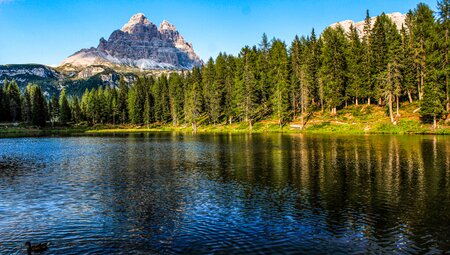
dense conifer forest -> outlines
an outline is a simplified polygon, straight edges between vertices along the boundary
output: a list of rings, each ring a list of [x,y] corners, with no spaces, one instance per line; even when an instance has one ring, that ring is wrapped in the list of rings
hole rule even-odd
[[[130,85],[122,78],[117,88],[103,87],[85,91],[81,97],[66,95],[64,89],[58,97],[54,95],[48,100],[37,85],[30,84],[22,93],[15,81],[5,81],[0,89],[0,121],[21,121],[42,127],[49,123],[61,125],[84,122],[91,124],[126,124],[145,125],[158,124],[189,125],[195,130],[200,124],[230,124],[236,122],[247,123],[249,127],[262,120],[275,120],[281,126],[294,121],[303,127],[315,112],[328,112],[332,115],[341,109],[350,105],[374,104],[386,107],[386,114],[394,125],[399,121],[399,110],[405,102],[419,102],[421,121],[432,124],[434,128],[441,121],[447,120],[450,111],[449,54],[450,5],[448,0],[439,0],[436,13],[428,5],[420,4],[407,14],[406,24],[399,30],[388,16],[381,14],[372,25],[368,11],[366,16],[363,37],[353,26],[347,34],[341,26],[326,28],[319,37],[313,29],[309,36],[296,37],[289,45],[278,39],[269,40],[264,33],[258,46],[244,46],[237,56],[221,53],[214,59],[210,58],[202,67],[190,71],[166,74],[156,77],[140,77]]]

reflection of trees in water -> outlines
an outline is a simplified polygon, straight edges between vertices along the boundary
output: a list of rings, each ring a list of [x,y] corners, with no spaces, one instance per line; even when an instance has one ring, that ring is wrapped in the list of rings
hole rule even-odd
[[[280,209],[299,210],[321,210],[316,208],[322,208],[325,216],[326,230],[334,235],[345,237],[360,236],[362,244],[376,240],[385,244],[372,249],[389,249],[407,247],[412,243],[424,251],[435,245],[443,250],[448,249],[445,236],[450,230],[442,221],[449,222],[449,170],[450,141],[445,138],[436,137],[382,136],[358,136],[346,137],[294,135],[275,134],[264,136],[257,135],[240,137],[234,141],[232,135],[222,141],[225,146],[239,148],[237,153],[217,150],[211,157],[216,159],[220,158],[221,164],[214,164],[214,168],[227,173],[227,179],[241,182],[245,185],[274,189],[288,185],[295,187],[298,193],[296,208],[279,206]],[[430,239],[422,240],[418,238],[429,235],[436,238],[434,244],[426,243]],[[273,200],[283,201],[282,196]],[[267,209],[264,205],[257,205],[261,208]]]
[[[183,182],[185,170],[184,164],[186,156],[184,150],[180,150],[174,143],[180,137],[155,134],[148,134],[144,135],[131,135],[125,139],[112,140],[108,139],[97,148],[94,156],[82,155],[89,158],[79,161],[81,171],[88,170],[90,184],[95,184],[99,186],[93,188],[101,206],[99,211],[105,231],[105,235],[109,235],[117,241],[117,245],[133,242],[132,246],[137,250],[145,249],[151,252],[161,251],[162,240],[170,240],[174,230],[182,219],[182,214],[186,202],[182,191],[188,183]],[[140,241],[145,239],[149,241],[144,242]]]
[[[31,157],[25,158],[21,157],[9,156],[0,155],[0,181],[17,181],[17,178],[32,174],[32,172],[45,168],[45,164],[39,162],[35,159]]]
[[[221,240],[232,245],[232,237],[241,236],[255,240],[277,233],[276,238],[289,238],[289,233],[303,234],[299,240],[313,242],[316,235],[325,238],[346,240],[369,251],[389,251],[394,248],[411,247],[412,242],[421,253],[435,246],[442,250],[449,250],[446,234],[450,229],[444,222],[449,222],[449,195],[450,139],[441,137],[397,136],[323,136],[272,134],[268,135],[206,135],[148,134],[133,136],[103,145],[86,154],[94,155],[83,161],[75,160],[81,169],[91,169],[83,175],[79,173],[72,176],[87,178],[78,183],[98,184],[97,195],[103,206],[103,214],[111,219],[103,224],[125,240],[130,237],[156,240],[133,245],[147,245],[150,251],[163,251],[178,243],[205,245],[212,240]]]

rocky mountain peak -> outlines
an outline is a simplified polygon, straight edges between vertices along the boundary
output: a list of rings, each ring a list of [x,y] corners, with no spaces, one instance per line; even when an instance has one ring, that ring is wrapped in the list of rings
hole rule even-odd
[[[364,26],[365,22],[363,21],[356,22],[352,20],[347,20],[339,22],[330,25],[330,27],[336,27],[339,25],[343,28],[346,33],[350,32],[350,27],[353,25],[356,29],[360,37],[364,37]],[[393,12],[395,13],[386,14],[386,16],[390,18],[397,27],[400,30],[405,23],[406,18],[406,14],[403,14],[399,12]],[[377,17],[376,16],[371,18],[371,26],[373,27]]]
[[[119,30],[114,30],[107,41],[102,37],[97,48],[82,49],[66,59],[61,65],[76,66],[87,67],[92,65],[121,66],[134,67],[147,70],[170,69],[178,70],[183,69],[190,69],[195,66],[199,66],[203,63],[193,50],[192,44],[188,43],[184,39],[172,24],[165,20],[163,21],[158,29],[155,24],[146,18],[144,14],[139,13],[132,16],[128,22]]]
[[[160,31],[163,30],[167,30],[176,31],[176,27],[170,23],[166,20],[164,20],[160,25],[159,29]]]
[[[151,21],[147,19],[145,15],[142,13],[138,13],[134,15],[133,15],[127,23],[122,27],[121,31],[131,33],[135,32],[137,26],[143,26],[147,27],[151,26],[155,26]]]

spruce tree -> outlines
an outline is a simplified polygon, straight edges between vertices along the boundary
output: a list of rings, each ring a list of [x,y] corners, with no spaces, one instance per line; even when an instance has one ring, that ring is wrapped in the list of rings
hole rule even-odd
[[[348,85],[346,89],[346,93],[349,98],[353,98],[356,105],[360,104],[359,103],[359,99],[363,98],[368,93],[364,93],[364,87],[362,86],[364,79],[364,72],[362,63],[364,58],[364,52],[363,45],[359,37],[359,35],[355,27],[351,25],[349,34],[347,35],[349,39],[349,46],[346,53],[347,60],[348,74]]]
[[[54,94],[53,96],[52,94],[50,105],[51,105],[50,109],[52,110],[50,113],[50,118],[53,126],[55,124],[53,123],[59,122],[60,111],[60,107],[58,99],[58,97]]]
[[[210,122],[212,122],[212,103],[214,103],[214,93],[215,93],[214,89],[215,71],[215,66],[214,61],[211,57],[209,59],[202,69],[202,84],[203,92],[202,90],[204,101],[204,108],[206,112],[208,115]]]
[[[111,123],[114,125],[116,125],[119,118],[120,114],[118,106],[118,91],[116,88],[112,88],[109,92],[109,96],[108,100],[109,106],[108,108],[110,109],[109,123]]]
[[[32,124],[41,127],[45,127],[46,123],[47,116],[46,101],[45,97],[39,85],[34,85],[30,87],[31,103],[31,120]]]
[[[426,49],[428,44],[432,43],[431,40],[433,31],[435,30],[435,22],[433,12],[427,5],[423,3],[419,3],[414,11],[410,14],[412,19],[411,24],[410,33],[413,44],[414,54],[414,60],[416,65],[418,77],[418,96],[421,100],[424,92],[423,89],[425,81],[425,77],[428,70],[426,65],[427,59],[428,54]]]
[[[32,114],[31,109],[31,91],[32,85],[30,84],[28,84],[23,94],[22,100],[22,120],[26,123],[31,123]]]
[[[89,96],[90,94],[88,89],[86,88],[81,98],[81,103],[80,108],[81,106],[81,112],[82,120],[89,120],[88,116],[89,116],[88,108],[89,104]]]
[[[138,125],[144,123],[144,115],[143,117],[146,96],[148,87],[146,86],[144,78],[138,78],[134,84],[131,88],[128,94],[128,100],[129,116],[131,123]]]
[[[311,106],[315,107],[320,100],[320,95],[319,91],[320,91],[318,79],[318,74],[320,67],[321,44],[316,37],[315,31],[313,28],[307,44],[307,48],[305,53],[306,63],[306,79],[308,87],[309,99],[304,102],[309,102]],[[309,106],[310,105],[305,105],[305,111]]]
[[[3,83],[3,87],[2,105],[3,109],[2,118],[3,121],[9,121],[10,119],[10,111],[8,94],[7,90],[9,85],[9,82],[5,79]]]
[[[118,108],[120,121],[123,125],[124,124],[128,121],[128,86],[123,76],[120,79],[118,87],[119,91],[118,100]]]
[[[382,105],[382,83],[383,77],[382,77],[387,70],[388,58],[388,45],[386,28],[386,24],[388,17],[383,13],[376,18],[371,34],[370,40],[371,44],[371,49],[372,57],[371,55],[372,62],[371,71],[373,83],[372,92],[372,96],[378,99],[378,104]]]
[[[21,119],[21,97],[20,90],[16,81],[14,80],[8,84],[7,90],[7,94],[8,104],[9,108],[10,120],[14,122],[22,120]]]
[[[152,111],[152,96],[149,90],[145,98],[144,106],[144,110],[143,115],[144,113],[143,119],[144,117],[144,122],[147,126],[148,129],[150,124],[153,120]]]
[[[98,122],[99,116],[97,108],[98,108],[98,95],[97,91],[94,88],[89,91],[89,94],[87,98],[88,99],[87,106],[87,116],[88,120],[91,124],[95,124]]]
[[[437,120],[442,114],[444,110],[444,106],[442,102],[442,91],[440,86],[436,82],[438,79],[438,73],[435,71],[428,73],[428,76],[431,76],[429,80],[423,84],[425,84],[423,90],[424,92],[420,110],[421,116],[425,122],[432,121],[433,125],[433,129],[437,127]]]
[[[64,88],[61,92],[59,100],[59,114],[60,112],[59,120],[62,125],[66,125],[67,123],[71,121],[71,111],[69,103],[67,98],[66,95],[65,89]]]
[[[270,100],[271,90],[270,70],[269,61],[271,44],[268,39],[266,34],[264,33],[262,37],[261,41],[259,45],[258,52],[257,68],[258,70],[256,74],[258,82],[258,99],[256,99],[260,102],[261,110],[261,116],[268,116],[271,112],[271,104]]]
[[[154,84],[153,89],[154,96],[155,100],[155,116],[156,120],[161,122],[163,123],[167,123],[171,121],[170,110],[170,102],[169,87],[167,77],[165,74],[162,74]]]
[[[346,83],[346,72],[347,68],[345,55],[346,47],[346,40],[343,28],[340,25],[336,28],[327,28],[322,35],[323,39],[322,56],[321,77],[323,81],[324,91],[324,98],[327,104],[330,108],[332,114],[336,114],[337,107],[341,105],[344,99],[344,94]]]
[[[362,63],[361,67],[363,76],[362,85],[363,96],[367,97],[367,104],[370,105],[371,103],[371,98],[375,96],[373,90],[374,84],[372,72],[372,62],[373,64],[372,55],[373,55],[372,50],[372,40],[371,42],[372,34],[372,20],[370,16],[369,12],[367,9],[364,24],[362,42],[363,51],[362,58]]]
[[[78,97],[76,96],[74,97],[73,98],[71,104],[71,113],[73,121],[76,123],[80,122],[82,119],[82,113]]]
[[[307,41],[303,36],[301,40],[296,36],[292,43],[290,48],[291,70],[292,71],[291,78],[291,106],[293,113],[294,121],[299,114],[301,121],[302,128],[304,124],[304,114],[309,104],[310,92],[309,79],[307,79],[308,67],[308,63],[307,61],[312,53],[308,51]]]
[[[236,71],[237,73],[236,66],[236,58],[229,54],[226,58],[226,73],[224,95],[224,112],[228,124],[231,124],[233,120],[236,116],[236,108],[237,110],[236,101],[236,96],[235,75]]]
[[[445,91],[446,111],[450,113],[450,86],[449,82],[450,76],[450,63],[449,59],[450,51],[450,0],[439,0],[438,3],[438,18],[439,28],[439,50],[441,59],[440,60],[439,67],[442,71],[443,80],[444,84]],[[447,119],[450,119],[450,114],[449,115]]]
[[[274,116],[278,121],[279,126],[282,126],[285,122],[289,120],[289,109],[290,105],[289,100],[289,77],[288,60],[288,56],[285,44],[279,40],[272,40],[272,46],[269,52],[270,56],[269,60],[270,72],[270,81],[273,86],[272,93],[272,100],[273,110]]]
[[[416,73],[414,61],[413,57],[413,51],[411,45],[411,41],[409,33],[403,25],[400,33],[401,35],[401,49],[402,49],[400,54],[401,58],[402,74],[403,79],[402,80],[402,89],[407,96],[410,103],[414,102],[413,101],[413,95],[417,93],[416,88]]]
[[[98,118],[99,116],[98,122],[103,123],[101,124],[108,123],[112,114],[111,106],[109,100],[110,102],[110,90],[111,90],[108,86],[104,88],[103,87],[99,87],[97,93],[97,104]]]
[[[201,71],[198,67],[194,67],[189,75],[187,88],[185,102],[185,114],[186,122],[191,124],[194,133],[197,132],[198,124],[202,109],[203,100],[202,95],[202,78]]]
[[[235,82],[237,95],[236,94],[237,113],[241,120],[242,121],[249,124],[251,130],[258,112],[257,95],[257,86],[258,86],[256,78],[256,50],[249,49],[251,48],[247,46],[241,50],[239,56],[241,57],[237,63],[237,70],[242,70],[236,74]]]
[[[424,37],[424,56],[423,91],[423,95],[421,105],[421,115],[424,121],[433,120],[433,127],[437,128],[437,121],[445,111],[446,98],[445,91],[445,75],[443,63],[445,63],[445,53],[441,51],[442,40],[440,30],[440,28],[437,23],[430,24],[430,15],[434,22],[433,14],[428,12],[430,11],[427,6],[419,4],[416,14],[416,24],[424,27],[417,28],[415,29],[422,32]],[[421,29],[430,29],[425,32]],[[417,22],[419,19],[422,22]]]
[[[218,123],[223,115],[224,101],[224,92],[225,88],[227,71],[226,64],[226,56],[220,52],[215,61],[215,73],[213,87],[213,91],[211,91],[210,100],[210,115],[212,123],[214,124]]]
[[[172,124],[177,127],[180,123],[183,116],[185,85],[183,79],[183,78],[180,74],[176,73],[172,73],[169,77],[168,83],[169,83],[170,110],[170,111],[172,119]]]

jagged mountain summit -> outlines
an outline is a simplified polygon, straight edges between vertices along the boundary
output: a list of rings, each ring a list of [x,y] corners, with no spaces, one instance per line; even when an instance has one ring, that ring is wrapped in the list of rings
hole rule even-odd
[[[346,33],[350,32],[350,28],[352,24],[356,29],[360,37],[364,36],[364,21],[354,22],[356,21],[350,20],[347,20],[339,22],[330,25],[330,27],[336,27],[340,24]],[[393,12],[395,13],[386,14],[386,16],[390,18],[392,20],[399,30],[402,28],[402,25],[405,25],[406,18],[406,14],[402,14],[398,12]],[[373,28],[373,26],[377,17],[372,17],[371,20],[371,24]]]
[[[83,49],[70,56],[62,62],[61,66],[68,67],[85,67],[95,65],[103,65],[112,67],[117,66],[123,66],[142,69],[143,70],[184,70],[191,69],[195,66],[201,66],[203,62],[195,52],[191,43],[186,42],[174,26],[165,20],[160,24],[159,28],[141,13],[137,13],[119,30],[115,30],[110,36],[108,40],[101,38],[97,48],[93,47],[88,49]]]

